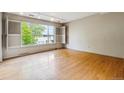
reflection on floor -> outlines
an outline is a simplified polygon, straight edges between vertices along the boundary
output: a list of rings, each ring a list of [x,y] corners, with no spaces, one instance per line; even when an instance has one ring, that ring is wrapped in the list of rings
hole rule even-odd
[[[40,53],[35,54],[16,58],[7,60],[0,64],[0,79],[18,79],[25,80],[29,79],[40,80],[45,80],[50,79],[48,80],[59,79],[65,79],[69,80],[76,79],[97,79],[124,79],[124,60],[122,59],[114,58],[100,55],[89,53],[82,52],[66,49],[59,49],[61,50],[56,50]]]

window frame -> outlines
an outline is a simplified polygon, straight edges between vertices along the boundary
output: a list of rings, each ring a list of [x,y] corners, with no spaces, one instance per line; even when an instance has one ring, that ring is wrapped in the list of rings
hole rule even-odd
[[[20,23],[21,27],[20,25],[21,31],[20,29],[21,33],[20,36],[21,34],[20,40],[21,38],[21,46],[22,48],[25,47],[40,46],[43,45],[47,45],[56,44],[56,27],[53,25],[44,25],[47,26],[47,31],[48,37],[47,38],[48,42],[45,43],[47,44],[33,44],[23,45],[22,42],[22,22],[24,22],[34,24],[39,24],[41,23],[36,23],[24,21],[21,21]],[[49,30],[49,26],[53,26],[54,28],[54,36],[53,34],[54,38],[54,42],[53,43],[49,43],[49,39],[50,41],[49,36],[50,38]],[[40,24],[43,25],[45,24]]]

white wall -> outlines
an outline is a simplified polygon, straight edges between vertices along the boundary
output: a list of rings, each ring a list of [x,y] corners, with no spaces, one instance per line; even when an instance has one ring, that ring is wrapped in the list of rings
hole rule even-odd
[[[117,57],[124,58],[124,13],[109,13],[101,15],[99,14],[87,17],[86,18],[75,21],[72,22],[68,24],[69,28],[69,45],[68,43],[67,48],[75,49],[76,50],[92,52],[100,54],[112,56]]]
[[[2,60],[2,13],[0,11],[0,63]]]

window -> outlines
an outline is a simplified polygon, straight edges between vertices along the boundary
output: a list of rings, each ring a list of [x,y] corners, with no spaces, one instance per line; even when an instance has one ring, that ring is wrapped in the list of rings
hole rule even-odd
[[[51,43],[54,43],[55,41],[55,30],[54,26],[48,26],[48,31],[49,35],[48,38],[49,36],[49,41],[47,42]]]
[[[22,29],[21,33],[22,35],[21,36],[22,46],[29,45],[35,45],[44,44],[48,44],[51,43],[49,44],[55,43],[55,27],[53,26],[44,25],[31,23],[26,22],[22,22],[21,25],[21,29]]]
[[[17,48],[32,46],[36,45],[49,44],[57,43],[64,44],[66,43],[65,38],[65,28],[64,26],[60,27],[57,26],[57,27],[49,25],[36,24],[34,23],[24,22],[16,20],[8,20],[7,18],[6,27],[6,35],[7,33],[6,41],[7,39],[6,43],[7,49],[16,48]]]

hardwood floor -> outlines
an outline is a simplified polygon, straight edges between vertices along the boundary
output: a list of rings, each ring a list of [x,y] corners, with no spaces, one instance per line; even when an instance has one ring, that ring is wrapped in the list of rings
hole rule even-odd
[[[0,63],[0,79],[7,79],[12,80],[10,79],[19,80],[32,80],[30,79],[37,80],[60,80],[80,80],[84,79],[91,80],[117,80],[115,79],[119,80],[124,79],[124,59],[120,59],[111,57],[104,56],[90,53],[82,52],[66,49],[61,49],[59,50],[55,50],[47,52],[39,53],[22,57],[6,60],[2,63]]]

